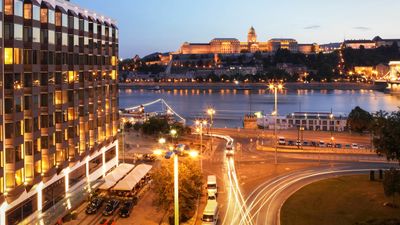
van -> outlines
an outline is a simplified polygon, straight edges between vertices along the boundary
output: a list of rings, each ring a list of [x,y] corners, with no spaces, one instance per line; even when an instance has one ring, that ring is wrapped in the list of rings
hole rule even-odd
[[[218,203],[215,201],[208,201],[206,206],[201,220],[203,225],[216,225],[218,222],[219,211],[218,208]]]
[[[215,195],[216,196],[218,191],[217,184],[217,180],[215,175],[209,175],[207,178],[207,192],[209,196]]]
[[[286,142],[284,137],[279,137],[278,140],[278,144],[281,145],[286,145]]]
[[[226,155],[234,155],[234,146],[233,142],[229,142],[226,144],[225,151]]]

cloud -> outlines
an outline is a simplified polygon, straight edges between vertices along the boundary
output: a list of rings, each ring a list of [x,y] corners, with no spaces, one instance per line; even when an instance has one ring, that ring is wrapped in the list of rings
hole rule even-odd
[[[370,30],[371,28],[370,27],[358,26],[359,27],[355,27],[352,29],[361,30]]]
[[[314,25],[310,26],[304,27],[304,29],[317,29],[321,27],[320,25]]]

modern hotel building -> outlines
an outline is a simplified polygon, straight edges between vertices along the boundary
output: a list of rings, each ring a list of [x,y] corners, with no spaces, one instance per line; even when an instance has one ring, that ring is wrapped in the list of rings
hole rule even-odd
[[[64,213],[81,201],[92,186],[117,164],[118,155],[117,130],[119,125],[118,110],[117,66],[118,56],[118,30],[114,21],[108,18],[80,7],[68,1],[62,0],[0,0],[0,41],[1,45],[0,84],[0,225],[35,224],[40,220],[42,224],[52,224]]]

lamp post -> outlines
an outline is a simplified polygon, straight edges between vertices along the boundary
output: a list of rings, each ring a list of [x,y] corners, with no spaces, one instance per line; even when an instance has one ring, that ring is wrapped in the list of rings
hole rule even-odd
[[[203,171],[203,167],[202,163],[203,155],[203,126],[207,125],[207,121],[205,120],[202,121],[196,120],[196,122],[195,122],[199,129],[200,141],[200,146],[201,168],[202,173]]]
[[[165,156],[166,159],[171,159],[169,158],[173,157],[174,163],[174,223],[175,225],[179,225],[179,163],[178,156],[179,158],[179,153],[177,149],[169,151]],[[194,158],[198,156],[198,152],[194,151],[191,151],[188,155],[192,158]],[[159,154],[162,154],[160,151]]]
[[[269,84],[269,89],[273,91],[275,96],[274,100],[274,112],[273,112],[275,124],[274,125],[275,146],[275,164],[277,164],[278,163],[277,158],[277,125],[278,107],[278,102],[277,104],[278,98],[278,90],[282,90],[283,89],[283,85],[284,84],[275,82]]]
[[[330,120],[329,128],[331,133],[331,137],[332,149],[334,148],[334,141],[335,139],[333,135],[333,130],[334,132],[335,128],[333,120],[334,116],[332,112],[329,116]]]
[[[216,112],[215,109],[211,108],[210,107],[207,111],[207,113],[210,117],[210,128],[211,144],[210,148],[212,152],[213,147],[213,143],[212,130],[211,131],[213,124],[213,117]]]

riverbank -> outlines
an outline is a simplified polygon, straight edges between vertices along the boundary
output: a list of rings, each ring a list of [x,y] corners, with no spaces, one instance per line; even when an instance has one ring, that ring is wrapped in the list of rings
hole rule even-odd
[[[144,82],[142,83],[120,83],[119,86],[120,89],[150,89],[154,90],[161,89],[167,90],[172,89],[176,89],[180,90],[185,89],[212,89],[216,90],[221,89],[234,89],[238,90],[265,89],[268,87],[268,83],[248,83],[244,84],[226,83],[196,83],[190,82],[170,83],[166,83]],[[380,84],[357,83],[343,82],[321,83],[318,82],[305,84],[303,83],[294,82],[290,83],[285,83],[285,88],[289,90],[371,90],[384,91],[386,88],[385,84],[379,83]]]

